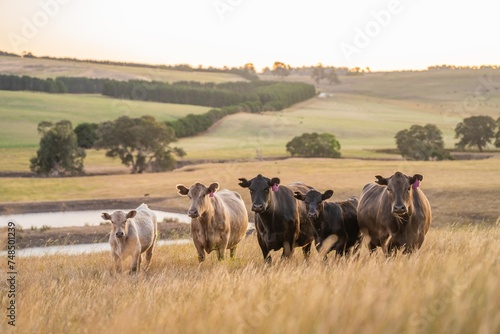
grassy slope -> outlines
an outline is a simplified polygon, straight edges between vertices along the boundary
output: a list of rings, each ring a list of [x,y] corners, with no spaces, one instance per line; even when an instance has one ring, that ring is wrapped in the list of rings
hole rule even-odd
[[[370,256],[363,250],[358,258],[322,261],[315,250],[309,263],[303,263],[299,250],[288,263],[277,263],[271,267],[264,266],[255,236],[245,239],[239,246],[236,259],[217,262],[213,253],[202,266],[198,266],[193,245],[157,247],[150,271],[133,277],[113,273],[111,257],[108,253],[75,256],[61,255],[16,260],[18,271],[17,318],[16,333],[118,332],[122,333],[153,332],[192,333],[210,332],[227,333],[473,333],[498,333],[500,329],[500,299],[499,278],[500,228],[449,227],[430,230],[421,250],[412,256],[398,256],[388,259],[378,252]],[[13,332],[5,319],[0,324],[1,333]],[[0,295],[0,304],[7,305],[7,293]]]
[[[456,142],[454,129],[457,123],[472,115],[489,115],[495,118],[500,117],[500,70],[411,72],[376,73],[357,77],[340,77],[342,84],[334,86],[319,84],[318,90],[333,95],[326,98],[315,98],[278,113],[266,113],[259,115],[238,114],[224,119],[204,135],[181,140],[179,144],[189,153],[189,159],[206,159],[212,157],[255,157],[258,149],[264,157],[288,155],[284,146],[292,138],[305,132],[330,132],[335,134],[341,143],[343,155],[347,157],[386,157],[382,155],[375,155],[365,149],[391,148],[395,146],[394,136],[398,131],[409,128],[413,124],[423,125],[430,123],[437,125],[443,132],[443,138],[447,148],[453,148]],[[292,76],[284,80],[313,82],[310,78],[302,76]],[[277,79],[266,76],[262,79]],[[491,82],[488,86],[482,82]],[[213,147],[215,152],[207,149]]]
[[[119,80],[128,80],[133,79],[163,81],[171,82],[187,80],[191,81],[210,82],[245,81],[242,77],[233,74],[221,73],[179,71],[163,69],[155,69],[147,68],[97,64],[44,59],[23,58],[0,56],[0,74],[25,75],[43,78],[54,78],[60,76],[91,77],[92,78],[109,78]]]

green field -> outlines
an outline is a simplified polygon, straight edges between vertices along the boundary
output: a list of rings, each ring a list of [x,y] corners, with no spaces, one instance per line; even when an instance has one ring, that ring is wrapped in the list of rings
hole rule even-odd
[[[198,114],[207,112],[209,108],[207,107],[126,100],[108,98],[100,95],[82,94],[52,94],[32,92],[22,92],[0,91],[0,112],[2,116],[0,122],[1,129],[0,136],[0,148],[9,148],[24,147],[37,148],[40,139],[37,130],[37,126],[40,121],[58,121],[64,119],[72,120],[73,126],[83,122],[100,122],[108,120],[113,120],[124,115],[132,117],[138,117],[144,115],[151,115],[158,120],[169,121],[182,117],[189,113]]]
[[[99,78],[108,78],[118,80],[128,80],[132,79],[152,81],[162,81],[171,82],[188,80],[189,81],[210,82],[247,81],[240,76],[227,73],[201,72],[175,71],[176,70],[110,65],[47,59],[40,59],[0,56],[0,74],[24,75],[42,78],[54,78],[60,76]]]
[[[279,112],[266,112],[258,114],[239,113],[225,118],[201,135],[179,140],[175,145],[183,148],[187,153],[185,159],[194,161],[269,158],[289,156],[284,145],[294,137],[306,132],[327,132],[335,134],[341,144],[343,157],[353,158],[400,159],[400,156],[374,152],[378,149],[395,148],[394,134],[415,124],[435,124],[442,130],[446,148],[452,149],[455,145],[454,130],[457,123],[472,115],[490,115],[496,119],[500,113],[500,70],[471,70],[373,73],[362,76],[340,76],[341,84],[332,86],[322,83],[317,86],[318,92],[324,92],[326,96],[314,98]],[[0,171],[28,171],[28,158],[32,156],[39,140],[36,127],[39,121],[69,119],[76,125],[85,121],[97,122],[118,117],[122,115],[138,116],[148,114],[160,120],[172,120],[190,113],[205,113],[209,108],[201,107],[111,99],[97,95],[56,95],[28,92],[12,92],[0,91],[0,128],[0,149],[4,155],[12,158],[1,162]],[[87,169],[120,167],[119,162],[99,158],[97,154],[91,153],[85,163]],[[284,80],[313,82],[310,77],[291,75]],[[124,75],[139,68],[119,67],[115,70]],[[67,62],[68,66],[80,66],[84,63]],[[490,145],[487,149],[495,149]]]

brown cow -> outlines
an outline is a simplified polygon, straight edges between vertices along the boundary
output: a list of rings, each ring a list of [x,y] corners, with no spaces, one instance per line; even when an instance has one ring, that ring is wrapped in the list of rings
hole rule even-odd
[[[430,204],[427,198],[419,187],[420,182],[424,177],[418,173],[410,177],[400,172],[396,173],[387,179],[377,174],[377,181],[365,185],[362,192],[357,211],[358,221],[361,231],[370,237],[369,247],[372,251],[378,246],[382,247],[387,254],[395,249],[401,249],[405,252],[410,252],[421,247],[425,236],[430,226],[432,217]]]
[[[225,189],[217,192],[219,185],[218,183],[213,183],[208,187],[200,183],[195,183],[189,189],[182,185],[176,185],[180,195],[187,196],[190,200],[191,204],[187,215],[192,218],[191,225],[191,232],[198,255],[199,262],[205,261],[205,253],[217,250],[219,260],[224,259],[224,254],[226,249],[230,249],[230,257],[234,258],[237,245],[245,235],[248,225],[248,214],[244,203],[240,195],[236,192],[230,191]]]

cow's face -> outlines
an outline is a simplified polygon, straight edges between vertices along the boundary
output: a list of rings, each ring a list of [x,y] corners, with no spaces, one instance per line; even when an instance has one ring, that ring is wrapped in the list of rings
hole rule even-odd
[[[249,188],[251,196],[252,204],[252,211],[258,213],[266,211],[268,209],[270,201],[270,192],[274,191],[278,191],[278,186],[280,182],[280,178],[274,178],[270,179],[259,174],[259,175],[249,181],[244,178],[239,178],[239,185],[244,188]]]
[[[189,189],[182,185],[181,184],[177,185],[178,193],[183,196],[187,196],[190,200],[190,206],[188,210],[188,216],[192,218],[197,218],[207,211],[209,203],[209,198],[213,197],[219,186],[219,183],[213,183],[208,187],[200,183],[194,183]]]
[[[407,176],[400,172],[397,172],[389,178],[384,178],[379,175],[376,176],[377,180],[376,183],[387,187],[387,194],[391,204],[391,209],[393,214],[399,216],[411,213],[412,187],[413,184],[415,188],[418,187],[419,182],[423,180],[423,175],[417,174],[411,177]]]
[[[330,198],[334,194],[333,190],[327,190],[322,194],[315,190],[309,190],[306,195],[302,195],[299,191],[294,193],[294,197],[299,200],[304,201],[309,218],[313,219],[317,219],[321,215],[323,208],[323,201]]]
[[[136,210],[132,210],[126,214],[122,211],[117,211],[113,212],[110,216],[108,213],[102,213],[101,217],[106,220],[110,220],[112,224],[113,229],[111,233],[114,233],[116,237],[120,239],[124,237],[124,236],[128,234],[128,226],[129,224],[128,219],[135,217],[136,213]]]

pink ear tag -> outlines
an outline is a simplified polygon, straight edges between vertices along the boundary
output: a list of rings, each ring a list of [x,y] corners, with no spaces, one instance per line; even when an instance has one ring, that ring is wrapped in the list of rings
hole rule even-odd
[[[272,189],[272,191],[277,192],[278,190],[278,186],[275,182],[275,184],[273,184]]]
[[[214,191],[210,192],[209,197],[212,197],[213,199],[214,195],[214,192],[212,192]]]
[[[412,185],[412,189],[416,189],[418,188],[420,184],[420,180],[418,179],[416,179],[414,183]]]

